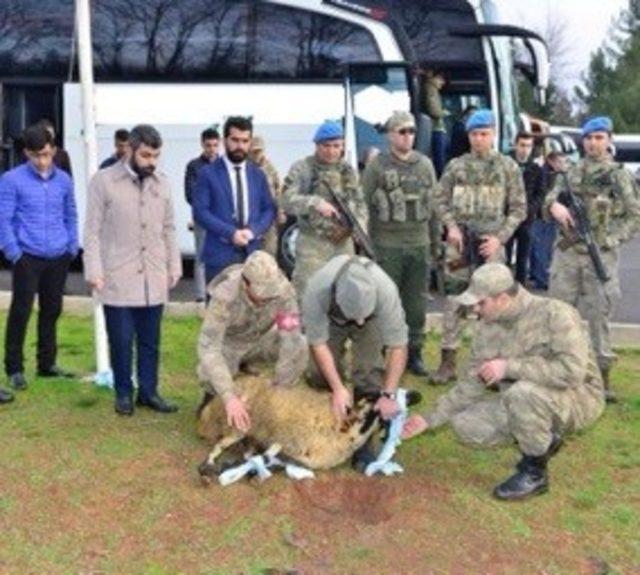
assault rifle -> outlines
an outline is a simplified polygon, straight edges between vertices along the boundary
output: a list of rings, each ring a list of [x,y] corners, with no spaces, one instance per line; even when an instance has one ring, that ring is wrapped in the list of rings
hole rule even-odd
[[[471,224],[461,224],[460,227],[463,237],[463,250],[460,258],[449,263],[447,268],[452,272],[462,268],[469,268],[472,272],[487,261],[480,253],[479,249],[483,241],[482,236]]]
[[[375,262],[376,258],[375,253],[371,240],[356,218],[353,212],[345,201],[327,184],[326,186],[331,196],[332,203],[338,212],[338,216],[339,224],[349,230],[349,232],[359,252]]]
[[[595,240],[586,209],[583,200],[574,193],[571,188],[568,177],[566,172],[561,172],[565,188],[558,196],[558,201],[569,209],[574,221],[574,229],[576,237],[586,244],[590,258],[594,266],[597,277],[603,284],[611,278],[602,260],[599,248]]]

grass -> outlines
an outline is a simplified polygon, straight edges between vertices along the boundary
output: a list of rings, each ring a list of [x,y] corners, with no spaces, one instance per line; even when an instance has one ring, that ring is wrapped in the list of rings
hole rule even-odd
[[[465,573],[512,574],[640,573],[640,350],[621,350],[613,381],[624,401],[607,409],[597,426],[573,436],[550,465],[551,491],[548,495],[518,504],[499,503],[490,497],[491,488],[511,472],[518,455],[514,447],[476,451],[459,444],[448,428],[403,444],[398,455],[406,471],[400,478],[362,478],[346,467],[319,475],[315,481],[296,484],[279,475],[264,484],[244,483],[225,488],[200,486],[195,469],[208,450],[194,434],[194,411],[201,395],[195,373],[198,318],[164,320],[161,390],[180,405],[180,413],[167,417],[140,410],[132,419],[114,415],[112,394],[87,382],[37,379],[34,374],[35,343],[32,325],[26,347],[28,388],[0,412],[0,573],[145,573],[149,574],[384,573]],[[59,329],[59,364],[83,374],[94,370],[91,320],[64,316]],[[427,406],[444,390],[428,388],[410,377],[405,384],[422,389]],[[427,343],[429,362],[435,365],[438,340],[432,336]]]

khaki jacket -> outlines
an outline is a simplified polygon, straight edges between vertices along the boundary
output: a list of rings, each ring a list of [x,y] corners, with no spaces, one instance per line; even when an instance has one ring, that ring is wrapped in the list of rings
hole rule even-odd
[[[97,295],[103,304],[118,306],[149,306],[167,303],[170,279],[177,280],[182,274],[180,251],[176,240],[173,208],[168,179],[160,172],[144,179],[142,187],[125,163],[119,162],[113,166],[97,172],[89,184],[88,201],[84,233],[84,268],[86,281],[94,281],[102,277],[106,285]]]

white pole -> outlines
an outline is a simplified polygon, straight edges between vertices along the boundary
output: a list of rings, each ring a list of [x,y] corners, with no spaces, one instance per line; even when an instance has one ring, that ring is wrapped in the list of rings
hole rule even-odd
[[[91,21],[90,0],[75,0],[76,18],[76,26],[78,42],[78,55],[82,100],[83,136],[86,180],[86,190],[92,176],[96,173],[98,165],[97,156],[97,142],[95,114],[93,66],[91,34]],[[97,385],[112,387],[113,383],[113,378],[110,366],[104,316],[102,307],[94,292],[93,296],[94,304],[94,334],[96,353],[97,372],[94,380]]]

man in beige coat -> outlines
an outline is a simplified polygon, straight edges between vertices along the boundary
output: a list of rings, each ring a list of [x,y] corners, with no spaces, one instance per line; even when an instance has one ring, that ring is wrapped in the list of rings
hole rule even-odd
[[[134,338],[136,344],[138,389],[137,404],[162,413],[175,412],[177,407],[166,402],[157,394],[160,333],[160,326],[164,303],[168,301],[168,291],[176,285],[182,274],[181,258],[175,235],[174,215],[168,179],[164,174],[156,172],[162,144],[161,136],[153,126],[139,124],[130,133],[131,159],[100,171],[93,178],[89,187],[87,213],[84,234],[84,259],[85,279],[95,291],[104,308],[116,394],[115,411],[122,415],[133,415],[132,359]]]

